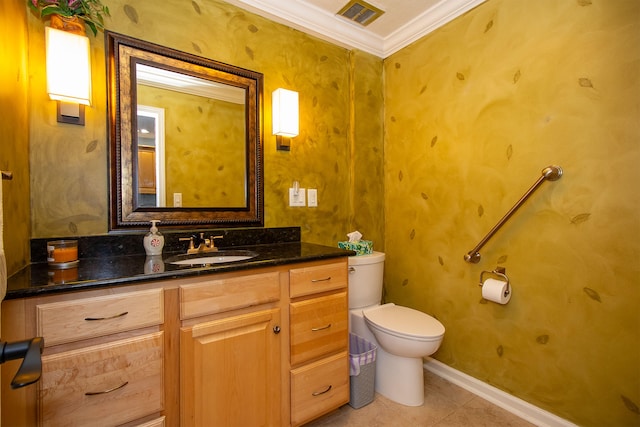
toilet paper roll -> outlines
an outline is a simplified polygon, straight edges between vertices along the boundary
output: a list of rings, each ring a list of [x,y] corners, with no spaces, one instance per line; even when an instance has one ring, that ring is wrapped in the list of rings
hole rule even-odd
[[[495,302],[501,304],[507,304],[511,297],[512,291],[507,293],[508,287],[507,282],[495,279],[489,278],[484,281],[482,288],[482,297],[487,300]]]

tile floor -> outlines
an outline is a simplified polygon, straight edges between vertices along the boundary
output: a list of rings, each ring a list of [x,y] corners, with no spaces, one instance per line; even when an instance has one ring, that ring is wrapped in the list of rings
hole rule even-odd
[[[304,427],[337,427],[344,426],[354,427],[358,426],[375,427],[380,426],[409,427],[492,427],[502,426],[522,427],[534,425],[489,402],[464,389],[449,382],[430,372],[425,370],[425,403],[420,407],[408,407],[397,404],[376,393],[374,402],[357,410],[347,405],[308,424]]]

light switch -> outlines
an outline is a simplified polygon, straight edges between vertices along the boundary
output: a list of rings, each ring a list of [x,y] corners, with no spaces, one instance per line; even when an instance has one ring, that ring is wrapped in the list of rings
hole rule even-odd
[[[176,207],[182,207],[182,193],[173,193],[173,206]]]
[[[296,195],[296,189],[292,188],[289,188],[289,206],[294,207],[302,207],[306,206],[305,194],[306,192],[304,188],[299,188]]]
[[[308,206],[311,207],[316,207],[318,206],[317,193],[317,189],[308,189],[307,192],[308,202]]]

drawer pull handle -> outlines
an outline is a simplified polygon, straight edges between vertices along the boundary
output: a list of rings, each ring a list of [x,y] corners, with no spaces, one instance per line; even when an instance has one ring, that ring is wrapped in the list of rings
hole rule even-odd
[[[128,314],[128,312],[124,312],[110,317],[99,317],[101,318],[88,317],[83,320],[87,321],[96,321],[114,319],[120,317],[122,317]]]
[[[328,276],[328,277],[320,279],[312,279],[311,282],[314,283],[318,282],[329,281],[331,280],[331,276]]]
[[[314,392],[313,391],[312,396],[318,396],[324,394],[328,392],[332,389],[332,385],[329,385],[325,390],[321,391]]]
[[[86,392],[85,395],[89,396],[105,394],[110,393],[117,390],[122,388],[128,385],[128,381],[125,381],[124,383],[120,385],[107,390],[94,392]]]
[[[311,329],[312,332],[320,331],[323,330],[328,329],[333,325],[330,323],[327,325],[322,327],[314,328]]]

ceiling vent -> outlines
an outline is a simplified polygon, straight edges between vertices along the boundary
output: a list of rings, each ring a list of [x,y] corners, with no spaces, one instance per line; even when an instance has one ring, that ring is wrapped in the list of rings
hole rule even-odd
[[[352,0],[342,8],[338,13],[338,15],[364,26],[368,25],[374,21],[385,12],[361,0]]]

